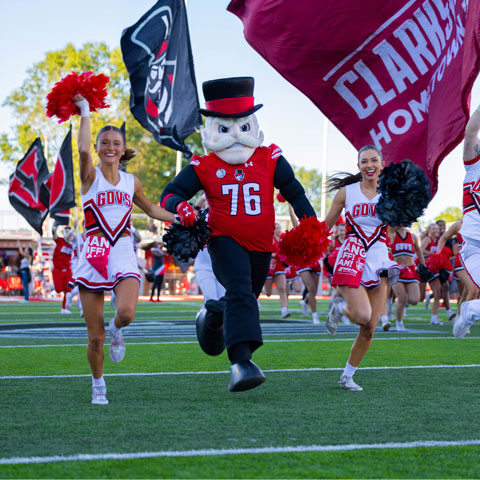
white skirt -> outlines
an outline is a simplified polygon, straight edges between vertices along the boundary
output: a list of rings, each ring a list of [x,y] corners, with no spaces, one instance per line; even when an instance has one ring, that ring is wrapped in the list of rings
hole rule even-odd
[[[111,245],[107,270],[107,280],[90,264],[86,258],[86,254],[87,248],[83,248],[76,268],[73,274],[71,284],[77,285],[90,291],[105,291],[112,290],[122,279],[129,278],[135,278],[140,282],[140,275],[131,237],[121,237],[113,247]]]
[[[363,270],[360,284],[367,289],[371,289],[379,286],[381,276],[388,277],[388,283],[391,285],[397,282],[400,271],[399,265],[394,261],[390,260],[387,247],[385,243],[377,240],[366,252],[365,264]],[[334,269],[336,269],[338,262],[341,257],[342,251],[346,244],[346,242],[344,242],[338,254]]]
[[[476,286],[479,287],[480,283],[480,248],[475,244],[469,243],[468,239],[463,238],[464,242],[460,247],[460,260],[466,271]]]

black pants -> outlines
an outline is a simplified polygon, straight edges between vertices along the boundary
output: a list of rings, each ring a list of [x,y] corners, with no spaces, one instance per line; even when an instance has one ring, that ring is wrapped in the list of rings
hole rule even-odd
[[[151,292],[151,298],[153,298],[155,291],[156,289],[157,291],[157,299],[160,295],[163,282],[164,275],[162,274],[156,276],[152,285]]]
[[[260,294],[269,270],[271,256],[271,252],[248,251],[233,239],[225,236],[216,236],[209,239],[208,248],[211,257],[213,270],[216,277],[226,290],[225,296],[218,301],[224,304],[224,333],[226,347],[228,351],[232,346],[242,342],[250,343],[252,352],[263,344],[257,299]]]

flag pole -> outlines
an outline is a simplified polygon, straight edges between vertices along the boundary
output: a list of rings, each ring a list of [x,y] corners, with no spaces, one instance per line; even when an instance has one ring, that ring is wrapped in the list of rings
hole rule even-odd
[[[77,207],[75,204],[74,209],[74,214],[76,227],[75,230],[76,230],[75,233],[76,243],[75,247],[77,251],[77,258],[80,259],[80,243],[78,237],[79,230],[78,219],[78,214]],[[73,248],[72,251],[73,253]]]
[[[182,152],[178,151],[176,153],[176,175],[178,175],[182,168]]]
[[[322,136],[323,140],[322,148],[321,163],[321,210],[320,215],[321,219],[324,219],[326,214],[326,188],[327,184],[326,180],[327,164],[328,140],[328,117],[324,116],[323,128],[323,132]]]

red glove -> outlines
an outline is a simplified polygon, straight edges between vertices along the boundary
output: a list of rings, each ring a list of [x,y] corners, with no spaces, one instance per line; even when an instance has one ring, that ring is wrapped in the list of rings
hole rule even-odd
[[[176,210],[179,218],[180,224],[187,227],[192,227],[195,222],[197,218],[197,212],[194,207],[193,207],[186,201],[182,201],[177,205]]]

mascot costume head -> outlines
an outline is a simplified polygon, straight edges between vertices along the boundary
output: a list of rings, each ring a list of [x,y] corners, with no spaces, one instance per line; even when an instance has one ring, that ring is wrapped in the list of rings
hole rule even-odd
[[[213,152],[223,161],[232,165],[242,164],[248,161],[253,154],[256,148],[262,144],[264,138],[263,133],[259,129],[258,121],[254,113],[264,105],[254,105],[254,99],[253,95],[254,85],[254,77],[232,77],[203,82],[203,91],[205,99],[205,109],[198,110],[206,117],[205,126],[201,131],[202,141],[205,148]]]

